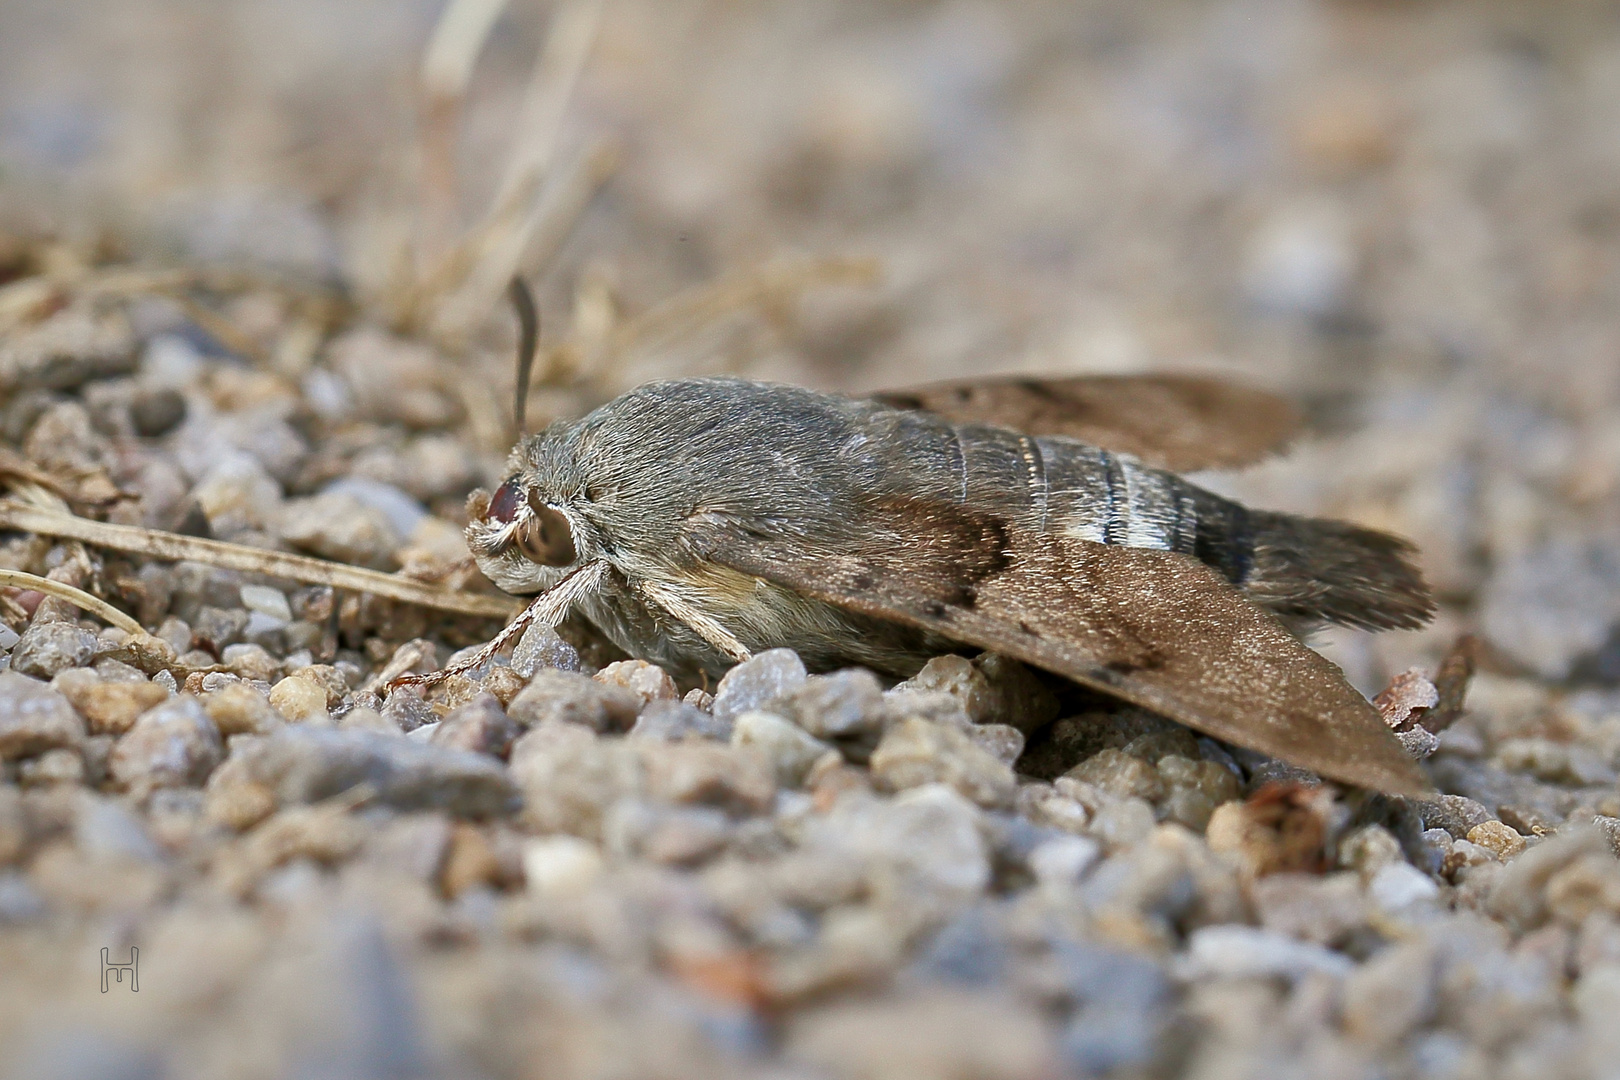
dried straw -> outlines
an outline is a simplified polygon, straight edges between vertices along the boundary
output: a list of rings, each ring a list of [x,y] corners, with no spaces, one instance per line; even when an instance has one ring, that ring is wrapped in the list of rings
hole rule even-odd
[[[87,592],[67,584],[21,571],[0,568],[0,586],[30,589],[68,602],[133,636],[143,636],[147,633],[136,620],[105,601]]]
[[[306,583],[372,594],[393,600],[465,615],[507,619],[523,608],[520,601],[509,598],[460,592],[391,575],[318,559],[140,527],[99,522],[60,512],[42,510],[7,500],[0,502],[0,527],[81,541],[90,545],[171,561],[193,561],[222,568],[286,578]]]

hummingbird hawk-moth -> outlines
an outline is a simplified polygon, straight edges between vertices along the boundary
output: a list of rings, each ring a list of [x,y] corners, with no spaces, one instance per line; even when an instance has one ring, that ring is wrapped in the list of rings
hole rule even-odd
[[[1298,635],[1325,622],[1375,630],[1419,626],[1434,608],[1406,541],[1354,525],[1247,508],[1167,471],[1243,465],[1269,453],[1292,433],[1296,418],[1277,397],[1194,376],[974,380],[857,398],[731,378],[693,378],[647,384],[517,444],[498,489],[470,496],[467,540],[481,571],[506,592],[540,595],[486,652],[576,610],[625,651],[680,671],[718,674],[760,649],[792,647],[813,670],[854,664],[905,677],[935,655],[968,647],[1002,653],[1228,741],[1360,786],[1411,795],[1428,785],[1371,705]]]

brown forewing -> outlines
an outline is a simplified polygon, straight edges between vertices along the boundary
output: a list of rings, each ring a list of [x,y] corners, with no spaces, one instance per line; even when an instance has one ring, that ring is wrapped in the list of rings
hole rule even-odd
[[[711,560],[849,610],[932,630],[951,639],[1016,657],[1169,717],[1199,731],[1294,763],[1329,777],[1393,794],[1419,794],[1428,788],[1423,776],[1368,702],[1346,682],[1337,668],[1304,645],[1207,567],[1175,553],[1108,546],[1017,529],[993,518],[952,506],[892,500],[871,505],[862,517],[866,538],[835,552],[813,549],[797,538],[762,537],[710,518],[692,521],[694,547]]]
[[[1109,450],[1133,454],[1150,464],[1176,471],[1243,467],[1280,450],[1298,433],[1302,419],[1294,407],[1277,395],[1234,384],[1213,376],[1161,375],[1132,376],[1006,377],[946,382],[873,394],[874,399],[894,407],[926,411],[958,423],[981,423],[1007,427],[1032,436],[1069,436]]]

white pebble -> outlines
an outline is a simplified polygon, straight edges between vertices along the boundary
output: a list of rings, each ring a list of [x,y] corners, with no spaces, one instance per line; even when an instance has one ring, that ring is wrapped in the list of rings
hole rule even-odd
[[[1370,895],[1379,908],[1387,912],[1397,912],[1420,902],[1432,900],[1438,896],[1439,888],[1430,877],[1408,863],[1395,861],[1384,866],[1375,873],[1368,887]]]
[[[600,852],[589,842],[567,835],[557,835],[529,841],[524,847],[522,861],[529,892],[539,897],[552,898],[579,894],[600,878],[604,865]]]
[[[1042,886],[1050,887],[1076,885],[1101,855],[1101,845],[1090,837],[1066,836],[1052,839],[1039,844],[1028,856],[1030,869]]]
[[[1204,926],[1190,935],[1188,953],[1178,960],[1177,972],[1184,979],[1207,977],[1232,978],[1280,976],[1294,978],[1317,972],[1340,977],[1355,968],[1350,958],[1319,945],[1297,941],[1276,932],[1238,924]]]
[[[291,621],[292,615],[288,601],[284,593],[277,589],[268,586],[243,584],[239,589],[242,605],[249,610],[279,620],[283,624]]]

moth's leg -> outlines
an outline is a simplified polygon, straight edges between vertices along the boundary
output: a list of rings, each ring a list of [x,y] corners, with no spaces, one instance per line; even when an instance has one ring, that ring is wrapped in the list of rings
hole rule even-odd
[[[538,596],[493,639],[472,656],[459,663],[436,672],[400,677],[389,683],[389,688],[409,685],[426,686],[434,685],[454,675],[463,674],[486,665],[504,648],[513,643],[530,628],[536,625],[554,628],[561,623],[574,603],[595,591],[600,585],[608,570],[606,562],[592,562],[571,572],[550,589]]]
[[[632,585],[643,597],[691,629],[717,650],[739,662],[749,660],[753,654],[718,621],[686,601],[677,591],[665,585],[635,578]]]

